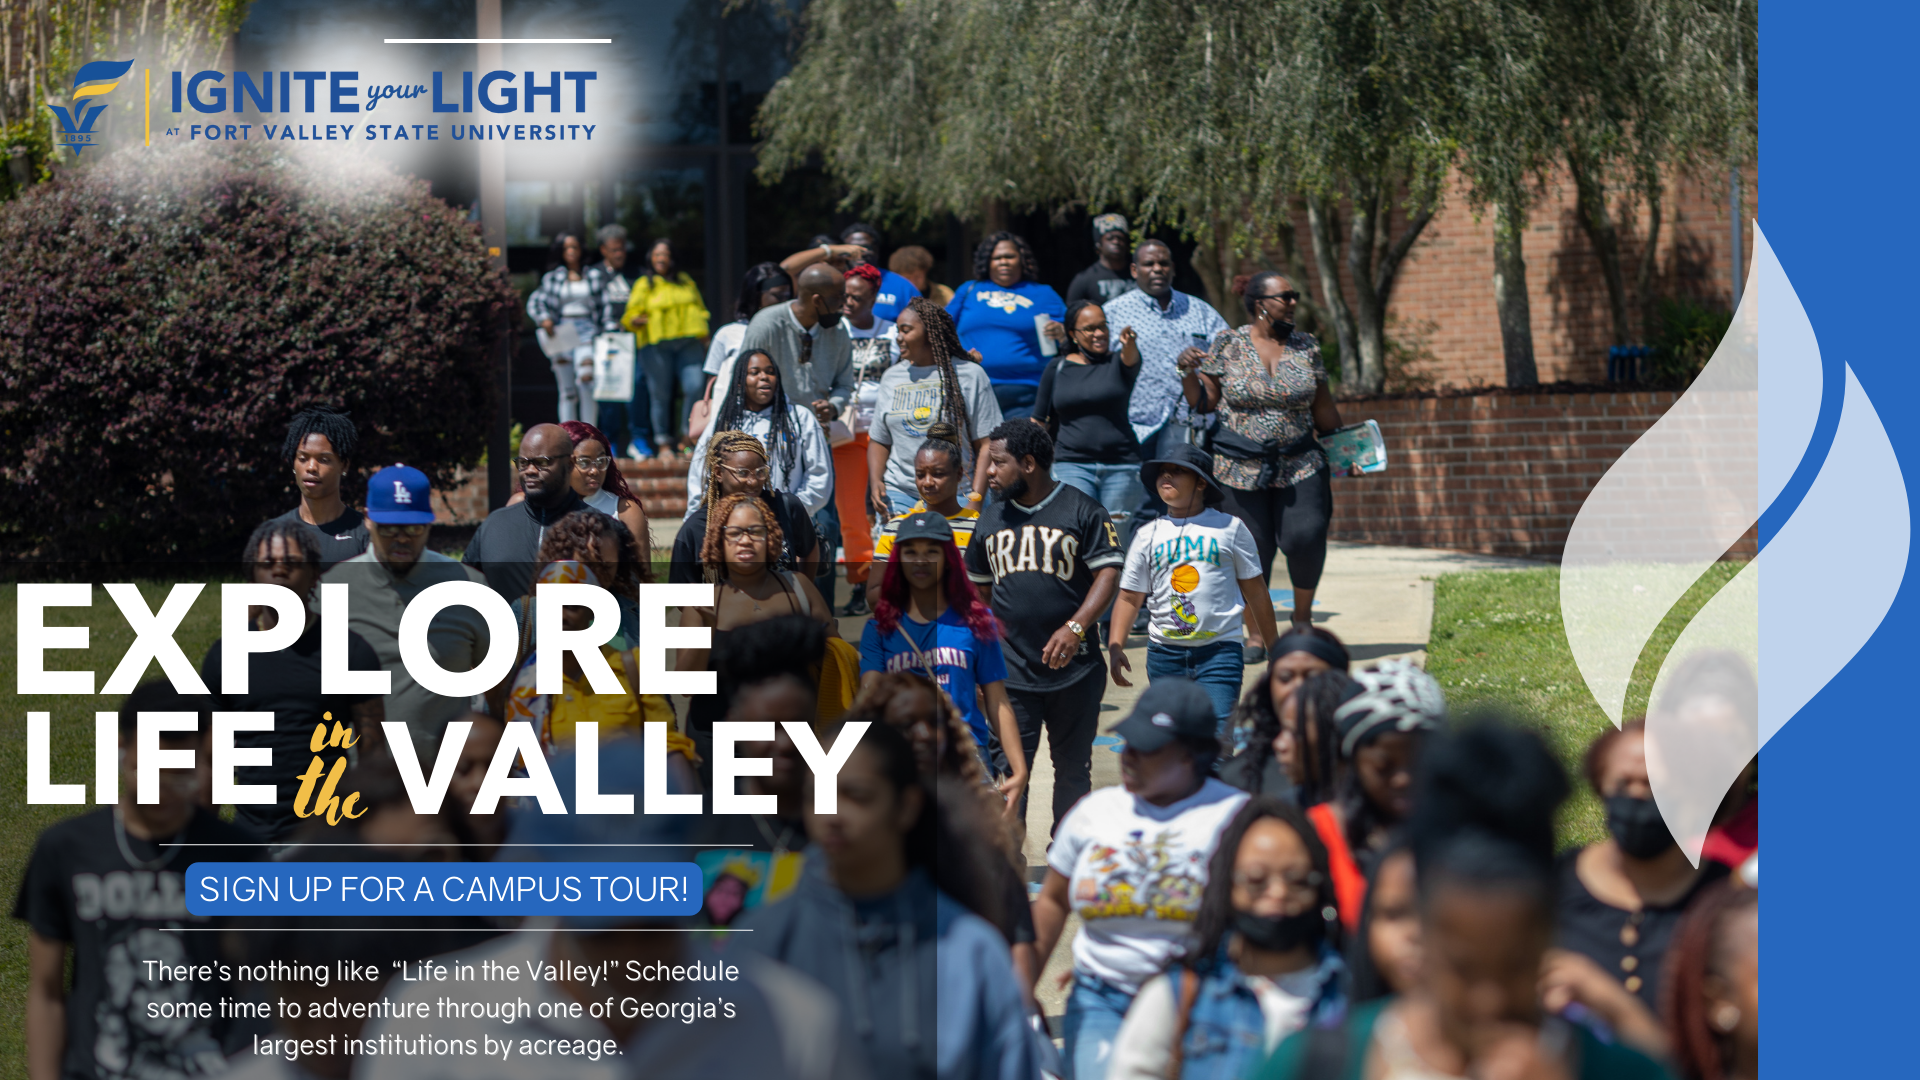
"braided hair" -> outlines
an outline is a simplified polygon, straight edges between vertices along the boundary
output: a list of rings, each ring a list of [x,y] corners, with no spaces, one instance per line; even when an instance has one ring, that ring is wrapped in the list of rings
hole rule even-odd
[[[721,405],[713,426],[716,432],[741,431],[750,410],[745,401],[746,371],[754,356],[766,357],[773,366],[775,384],[770,409],[770,428],[767,441],[773,453],[761,450],[772,468],[768,488],[778,491],[791,473],[799,454],[799,433],[793,424],[792,411],[778,365],[765,350],[742,351],[735,359],[727,398]]]
[[[322,561],[312,528],[299,521],[276,517],[263,523],[253,531],[242,554],[241,563],[248,566],[260,560],[260,551],[263,545],[268,545],[276,538],[282,542],[284,555],[290,556],[297,555],[308,564],[317,565]]]
[[[744,493],[738,493],[721,498],[710,506],[701,554],[701,560],[707,582],[717,584],[723,578],[726,564],[724,537],[724,529],[733,512],[742,505],[749,505],[755,508],[768,532],[767,541],[767,564],[770,570],[777,565],[785,540],[784,535],[770,507],[757,496]]]
[[[348,462],[354,460],[358,453],[357,429],[347,412],[331,405],[316,405],[303,410],[292,416],[282,450],[283,466],[291,468],[300,447],[308,436],[317,434],[327,438],[335,455]]]
[[[596,426],[582,421],[563,421],[560,426],[564,429],[577,447],[590,439],[599,442],[608,449],[608,455],[616,459],[608,465],[602,487],[621,499],[636,503],[640,501],[633,492],[619,469],[617,456],[613,452],[613,444]]]
[[[988,235],[979,243],[974,254],[974,271],[976,279],[984,281],[990,280],[990,265],[993,252],[1000,242],[1011,242],[1019,253],[1022,269],[1022,280],[1040,283],[1040,275],[1036,256],[1024,238],[1012,232],[1002,231]]]
[[[768,457],[764,444],[758,439],[739,430],[716,430],[708,448],[706,474],[704,491],[708,493],[709,501],[721,490],[720,477],[725,459],[736,453],[744,451],[753,453],[766,462]]]
[[[968,356],[959,339],[954,321],[944,308],[928,298],[918,297],[908,302],[907,308],[917,314],[922,322],[935,367],[939,370],[942,385],[941,406],[935,420],[944,422],[963,437],[962,446],[971,446],[975,438],[955,367],[955,362]]]

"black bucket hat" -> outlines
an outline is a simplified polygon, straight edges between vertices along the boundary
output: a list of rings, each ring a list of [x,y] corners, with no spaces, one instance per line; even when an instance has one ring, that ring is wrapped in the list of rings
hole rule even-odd
[[[1204,504],[1209,507],[1219,506],[1225,499],[1224,491],[1212,476],[1212,457],[1198,447],[1190,444],[1180,444],[1175,446],[1162,457],[1142,463],[1140,472],[1141,482],[1147,491],[1154,492],[1160,466],[1171,464],[1193,471],[1205,481]]]

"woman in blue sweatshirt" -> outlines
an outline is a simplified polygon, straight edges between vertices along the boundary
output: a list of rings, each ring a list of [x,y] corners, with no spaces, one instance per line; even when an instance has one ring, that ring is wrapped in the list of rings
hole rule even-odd
[[[1004,420],[1030,416],[1042,374],[1052,355],[1042,349],[1039,316],[1046,316],[1045,336],[1053,342],[1065,341],[1065,303],[1054,289],[1040,281],[1036,258],[1024,239],[1007,231],[987,236],[976,249],[974,263],[976,278],[959,288],[946,310],[954,318],[962,345],[974,354],[991,379]]]

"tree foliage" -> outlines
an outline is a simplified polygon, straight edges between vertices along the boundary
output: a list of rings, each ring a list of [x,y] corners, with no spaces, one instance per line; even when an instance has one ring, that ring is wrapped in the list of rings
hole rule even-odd
[[[192,146],[117,154],[0,204],[0,292],[9,297],[10,317],[0,329],[0,424],[11,452],[0,466],[0,557],[117,561],[230,555],[254,525],[298,500],[279,455],[286,423],[298,409],[321,403],[347,407],[361,430],[360,473],[403,460],[445,485],[479,459],[494,406],[491,349],[513,326],[515,298],[489,266],[482,238],[465,215],[430,195],[426,184],[337,149],[320,161],[269,148]]]
[[[1572,164],[1605,190],[1610,183],[1650,200],[1669,171],[1751,158],[1752,101],[1753,14],[1749,0],[1303,0],[1253,4],[1232,0],[812,0],[795,68],[770,94],[759,116],[762,173],[770,179],[816,158],[846,188],[849,208],[879,218],[981,217],[994,202],[1015,210],[1126,207],[1140,230],[1170,226],[1198,239],[1195,267],[1223,315],[1239,318],[1228,285],[1246,259],[1289,271],[1306,298],[1304,319],[1338,338],[1347,390],[1377,392],[1385,380],[1387,311],[1400,267],[1435,212],[1450,170],[1459,170],[1476,210],[1492,210],[1511,241],[1500,266],[1524,306],[1526,292],[1519,245],[1531,199],[1548,170]],[[1603,30],[1608,35],[1598,57],[1580,51]],[[1313,251],[1317,275],[1303,279],[1304,247]]]
[[[162,71],[211,67],[246,16],[253,0],[21,0],[0,5],[0,159],[0,199],[9,197],[30,184],[48,178],[61,156],[56,149],[49,103],[69,104],[74,73],[88,61],[137,59],[140,67]],[[138,92],[123,87],[104,101],[109,109],[95,129],[106,137],[99,152],[130,141],[142,109]]]

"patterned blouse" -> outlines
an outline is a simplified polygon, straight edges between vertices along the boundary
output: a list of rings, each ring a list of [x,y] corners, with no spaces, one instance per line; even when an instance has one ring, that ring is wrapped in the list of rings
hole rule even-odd
[[[1254,345],[1249,327],[1240,327],[1218,336],[1199,371],[1216,377],[1221,385],[1220,422],[1228,429],[1257,442],[1277,440],[1284,446],[1314,432],[1312,406],[1319,384],[1327,378],[1315,337],[1295,329],[1285,344],[1285,355],[1271,376]],[[1261,462],[1238,460],[1216,452],[1214,460],[1214,476],[1223,486],[1252,491],[1261,471]],[[1327,466],[1324,452],[1317,448],[1284,458],[1272,486],[1278,488],[1297,484]]]

